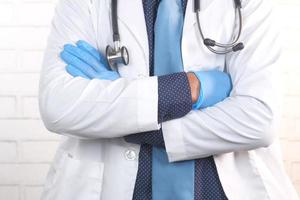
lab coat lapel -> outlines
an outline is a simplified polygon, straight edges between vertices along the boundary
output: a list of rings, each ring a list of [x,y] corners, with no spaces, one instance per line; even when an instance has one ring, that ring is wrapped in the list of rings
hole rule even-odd
[[[195,36],[195,29],[193,29],[194,24],[196,23],[195,16],[193,10],[193,2],[192,0],[188,0],[185,12],[185,15],[183,29],[181,49],[182,53],[182,59],[184,71],[189,71],[190,66],[191,66],[194,64],[193,59],[194,59],[190,52],[189,46],[190,41],[195,39],[194,34]],[[197,52],[198,54],[200,53],[198,52]]]
[[[204,0],[206,1],[201,1],[201,11],[199,14],[200,17],[198,18],[203,18],[203,15],[209,16],[207,21],[209,22],[210,16],[214,16],[214,12],[218,12],[214,9],[208,9],[216,5],[219,5],[216,7],[219,7],[220,3],[224,3],[224,4],[228,4],[228,1],[227,3],[222,0],[223,1],[217,0]],[[196,25],[197,21],[196,20],[196,16],[194,10],[194,1],[192,0],[188,0],[186,9],[184,25],[185,29],[188,29]],[[224,8],[222,7],[221,7],[222,9]]]

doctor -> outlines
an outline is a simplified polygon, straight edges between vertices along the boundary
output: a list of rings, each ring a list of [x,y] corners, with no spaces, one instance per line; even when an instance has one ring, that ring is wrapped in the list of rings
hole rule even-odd
[[[43,121],[49,130],[63,135],[62,141],[48,175],[42,199],[98,199],[110,200],[118,199],[297,199],[296,194],[284,171],[281,161],[276,133],[277,106],[275,101],[276,95],[275,79],[276,64],[279,54],[279,46],[268,0],[242,1],[243,30],[239,39],[246,45],[242,51],[214,54],[204,44],[194,12],[193,1],[167,0],[156,1],[118,0],[118,21],[122,45],[126,45],[131,58],[128,65],[119,64],[113,71],[103,54],[108,43],[113,46],[111,24],[111,2],[107,0],[61,0],[57,8],[45,56],[40,85],[40,108]],[[234,2],[221,0],[202,1],[199,17],[204,34],[223,43],[229,43],[236,34]]]

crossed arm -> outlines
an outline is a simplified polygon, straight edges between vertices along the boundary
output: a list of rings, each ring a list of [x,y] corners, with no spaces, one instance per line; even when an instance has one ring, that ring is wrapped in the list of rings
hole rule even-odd
[[[210,71],[188,72],[173,73],[166,75],[158,76],[158,123],[165,122],[174,119],[180,118],[184,116],[193,109],[197,110],[208,106],[212,106],[226,98],[229,94],[231,89],[231,81],[229,75],[223,72],[214,70]],[[111,70],[105,57],[95,48],[86,42],[84,41],[78,41],[76,45],[68,44],[64,45],[64,49],[60,54],[61,58],[67,64],[66,69],[68,73],[74,77],[79,76],[86,79],[99,79],[115,81],[120,78],[118,72]],[[163,146],[164,142],[162,134],[162,129],[155,131],[149,131],[145,133],[138,133],[125,136],[125,140],[128,142],[140,144],[147,144]]]
[[[248,1],[244,7],[245,18],[244,33],[241,38],[248,46],[239,55],[231,55],[226,58],[233,85],[233,89],[230,97],[210,108],[202,111],[192,110],[183,117],[162,122],[162,127],[158,121],[158,77],[150,77],[134,80],[130,80],[122,77],[114,81],[95,79],[90,80],[78,77],[74,78],[66,72],[65,64],[58,56],[64,45],[70,43],[74,44],[78,40],[83,39],[95,46],[95,38],[93,32],[93,26],[90,21],[88,1],[76,0],[64,0],[59,4],[48,43],[41,76],[40,87],[40,107],[42,118],[47,128],[51,131],[73,137],[88,138],[106,138],[121,137],[133,134],[158,130],[162,128],[166,147],[170,161],[186,160],[210,155],[243,150],[248,150],[266,146],[270,144],[274,136],[273,125],[276,112],[274,102],[273,72],[280,50],[277,40],[277,31],[270,25],[272,21],[268,0],[262,1]]]

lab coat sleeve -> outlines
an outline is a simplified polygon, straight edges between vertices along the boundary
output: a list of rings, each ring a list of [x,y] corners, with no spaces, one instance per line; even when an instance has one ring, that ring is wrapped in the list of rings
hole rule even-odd
[[[39,101],[41,116],[45,125],[50,131],[65,135],[83,138],[107,138],[120,137],[131,134],[153,130],[158,130],[160,126],[157,119],[158,101],[158,90],[157,77],[151,77],[135,79],[131,79],[121,78],[115,81],[94,79],[89,80],[78,77],[74,78],[66,72],[65,68],[66,64],[58,57],[64,45],[68,43],[74,43],[80,40],[84,40],[96,47],[95,31],[92,24],[90,16],[89,5],[90,1],[86,0],[61,0],[58,4],[52,26],[44,59],[40,82],[39,95]]]
[[[278,39],[278,28],[274,24],[271,5],[269,0],[248,0],[243,7],[243,13],[244,25],[241,39],[245,44],[245,49],[237,53],[228,54],[226,60],[227,69],[231,76],[233,84],[233,88],[229,98],[211,107],[197,111],[192,111],[187,115],[182,118],[169,121],[162,124],[163,134],[168,156],[170,162],[194,159],[231,152],[250,150],[263,147],[270,145],[276,136],[275,132],[276,128],[276,120],[278,117],[278,109],[276,93],[277,92],[276,81],[276,64],[280,54],[280,45]]]

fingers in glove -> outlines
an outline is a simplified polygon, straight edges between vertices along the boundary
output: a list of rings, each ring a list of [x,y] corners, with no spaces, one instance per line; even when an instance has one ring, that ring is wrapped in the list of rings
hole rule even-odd
[[[71,75],[74,77],[79,77],[77,76],[87,79],[92,79],[89,77],[80,70],[72,65],[67,65],[66,67],[66,71]]]
[[[106,57],[102,55],[99,51],[88,43],[82,40],[79,40],[76,44],[79,48],[88,52],[89,53],[100,62],[104,64],[107,69],[110,70],[109,66],[108,65]]]
[[[98,73],[96,78],[101,79],[111,80],[115,80],[121,77],[119,75],[117,72],[113,71],[106,71],[104,72]]]
[[[64,46],[64,51],[66,51],[84,62],[94,68],[95,71],[99,72],[107,70],[106,67],[90,54],[84,50],[83,50],[78,47],[74,46],[70,44],[68,44]]]
[[[75,67],[79,70],[81,71],[90,78],[95,78],[97,76],[97,72],[89,65],[84,62],[75,56],[66,51],[62,51],[64,52],[61,52],[60,56],[64,62],[65,62],[69,65],[71,65]]]

